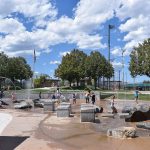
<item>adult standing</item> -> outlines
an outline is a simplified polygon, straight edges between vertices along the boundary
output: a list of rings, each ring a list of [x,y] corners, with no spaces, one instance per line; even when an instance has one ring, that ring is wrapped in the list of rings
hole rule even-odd
[[[94,91],[91,96],[91,100],[93,105],[95,104],[95,96]]]

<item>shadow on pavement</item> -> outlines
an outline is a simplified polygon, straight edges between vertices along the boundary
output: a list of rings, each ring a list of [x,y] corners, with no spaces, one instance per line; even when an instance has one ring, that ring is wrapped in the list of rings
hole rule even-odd
[[[23,142],[28,138],[30,137],[26,136],[24,137],[12,136],[0,136],[0,150],[13,150],[19,145]]]

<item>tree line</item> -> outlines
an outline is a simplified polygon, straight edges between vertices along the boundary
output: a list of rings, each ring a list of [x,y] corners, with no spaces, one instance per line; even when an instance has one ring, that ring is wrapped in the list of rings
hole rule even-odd
[[[148,40],[144,40],[144,42],[139,44],[137,47],[134,47],[130,55],[130,60],[129,67],[130,73],[133,78],[139,75],[141,75],[139,76],[145,75],[149,77],[150,77],[150,38],[146,39]]]
[[[94,85],[96,90],[96,84],[98,79],[104,77],[109,79],[113,76],[114,72],[114,68],[113,68],[111,63],[108,61],[106,59],[100,52],[96,51],[92,51],[90,54],[90,55],[85,54],[84,52],[77,49],[73,49],[70,53],[67,53],[67,55],[63,56],[61,63],[55,71],[55,76],[60,78],[63,80],[68,80],[71,87],[71,83],[76,82],[78,87],[78,85],[81,79],[85,79],[87,77],[94,80]]]
[[[20,80],[20,81],[28,79],[32,77],[33,73],[30,66],[28,65],[26,60],[24,59],[26,58],[20,57],[9,57],[5,54],[2,51],[0,54],[0,77],[3,77],[11,79],[14,83],[15,80]]]

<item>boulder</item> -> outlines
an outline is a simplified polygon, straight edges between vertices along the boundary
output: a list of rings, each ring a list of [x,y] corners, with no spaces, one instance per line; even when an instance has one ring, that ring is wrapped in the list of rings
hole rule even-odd
[[[45,100],[44,102],[43,100],[44,106],[44,111],[54,111],[55,109],[55,103],[53,101],[49,100]]]
[[[107,136],[111,137],[124,139],[125,138],[134,138],[136,136],[136,132],[135,128],[131,127],[120,127],[118,128],[112,129],[108,129],[107,134]]]
[[[134,113],[129,115],[130,116],[125,117],[125,121],[128,122],[138,122],[147,120],[147,116],[145,115],[146,114],[140,111],[134,111],[136,112],[132,112]]]
[[[150,109],[149,105],[145,104],[137,104],[136,107],[125,107],[130,109],[128,109],[130,114],[130,115],[125,118],[125,121],[130,122],[134,122],[145,121],[150,119]]]
[[[114,118],[114,114],[108,113],[103,113],[102,112],[101,117],[105,117]]]
[[[44,107],[44,103],[39,100],[41,99],[36,99],[32,100],[34,104],[34,107],[38,107],[43,108]]]
[[[61,106],[61,105],[57,107],[57,117],[70,117],[70,106],[69,105],[65,105]]]
[[[138,122],[140,123],[136,123],[136,127],[138,128],[149,129],[150,131],[150,122]]]
[[[10,105],[2,100],[0,100],[1,105]]]
[[[81,122],[95,122],[95,110],[94,105],[90,104],[81,104],[81,108],[80,113],[81,113],[80,118],[81,116]]]
[[[129,116],[129,113],[118,113],[119,117],[124,119],[125,118]]]
[[[143,112],[148,112],[150,109],[149,105],[145,104],[137,104],[136,107],[137,110]]]
[[[132,106],[124,106],[122,110],[122,113],[129,113],[133,112],[137,110],[136,107]]]
[[[32,105],[25,101],[23,101],[18,104],[14,105],[14,108],[17,109],[21,109],[32,108]]]

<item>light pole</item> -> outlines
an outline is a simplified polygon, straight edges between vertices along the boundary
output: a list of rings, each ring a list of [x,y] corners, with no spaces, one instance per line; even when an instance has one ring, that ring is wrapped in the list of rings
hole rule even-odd
[[[110,30],[114,28],[114,25],[110,25],[109,23],[108,28],[108,60],[110,64]],[[108,89],[110,89],[110,77],[108,80]]]
[[[122,76],[123,88],[124,90],[124,54],[125,50],[123,48],[122,51]]]

